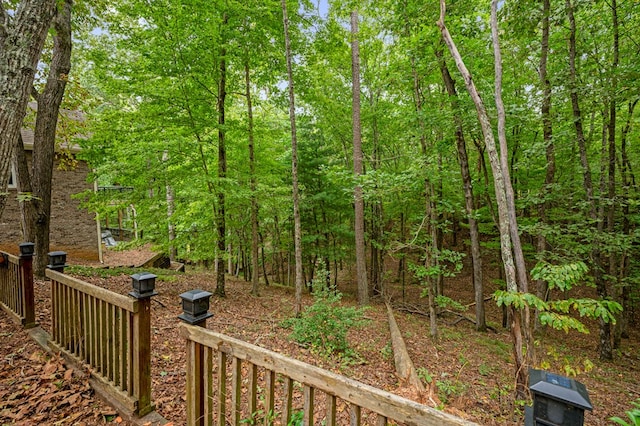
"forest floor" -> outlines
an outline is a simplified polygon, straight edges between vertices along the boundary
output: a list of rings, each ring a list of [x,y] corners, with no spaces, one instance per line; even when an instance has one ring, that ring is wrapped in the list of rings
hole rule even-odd
[[[486,303],[487,317],[492,330],[483,333],[475,331],[474,325],[457,314],[445,313],[438,319],[439,339],[435,341],[429,337],[429,324],[425,299],[420,298],[421,286],[388,284],[387,289],[391,295],[397,321],[412,359],[422,379],[436,384],[438,408],[481,424],[518,425],[523,423],[523,402],[513,400],[514,370],[509,332],[501,327],[502,313],[493,300]],[[227,276],[226,298],[212,298],[210,312],[215,315],[206,322],[208,328],[307,362],[379,388],[432,405],[433,401],[421,401],[421,396],[401,385],[395,372],[386,309],[382,300],[375,300],[365,314],[368,323],[349,333],[349,342],[359,355],[356,362],[342,362],[336,357],[326,358],[287,339],[290,331],[282,327],[282,321],[292,316],[294,305],[293,288],[274,285],[261,287],[259,296],[250,295],[251,284],[241,278]],[[84,377],[67,369],[58,357],[47,355],[0,311],[0,424],[43,425],[64,424],[95,425],[113,422],[127,424],[114,410],[96,398]],[[585,414],[585,425],[611,425],[610,416],[623,416],[633,400],[640,398],[640,319],[637,314],[630,338],[623,340],[613,362],[599,362],[597,354],[597,324],[587,322],[591,333],[587,335],[550,331],[537,339],[537,354],[540,364],[550,371],[563,375],[570,373],[587,388],[594,410]],[[152,304],[152,397],[158,412],[174,425],[185,425],[185,342],[177,331],[181,311],[179,293],[193,289],[213,290],[215,282],[214,272],[188,269],[186,274],[162,275],[155,286],[158,293]],[[445,281],[445,294],[463,305],[470,305],[473,301],[470,272],[466,267],[462,274]],[[112,276],[101,270],[84,280],[122,294],[130,292],[131,280],[127,274]],[[50,285],[46,282],[36,282],[37,319],[43,329],[50,332]],[[106,265],[127,266],[140,263],[137,259],[147,255],[144,249],[127,252],[106,252]],[[339,286],[344,295],[343,304],[354,304],[355,287]],[[494,292],[491,271],[487,270],[485,295]],[[304,305],[313,304],[313,298],[305,294]],[[472,306],[463,316],[473,318]]]

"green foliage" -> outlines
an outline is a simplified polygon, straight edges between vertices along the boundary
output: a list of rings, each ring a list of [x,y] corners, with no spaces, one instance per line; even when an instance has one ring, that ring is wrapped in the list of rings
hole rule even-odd
[[[582,361],[575,359],[570,350],[561,347],[559,351],[556,346],[550,346],[545,354],[557,363],[559,363],[561,368],[567,376],[576,376],[583,373],[588,373],[593,369],[594,365],[588,358],[583,359]],[[547,370],[554,368],[549,361],[543,360],[540,364],[540,368]]]
[[[438,396],[444,404],[448,403],[451,399],[462,395],[467,389],[467,385],[463,383],[458,380],[444,378],[441,380],[436,381],[436,386],[438,390]]]
[[[538,310],[541,323],[558,330],[563,330],[566,332],[573,329],[582,333],[589,333],[588,329],[577,319],[569,315],[571,311],[578,313],[581,317],[585,317],[593,319],[600,319],[607,323],[615,324],[615,315],[621,312],[622,308],[620,304],[614,301],[608,300],[580,299],[569,299],[546,302],[531,293],[512,292],[503,290],[497,290],[494,294],[494,298],[499,306],[512,306],[516,309],[522,309],[527,306]]]
[[[430,277],[442,276],[447,277],[455,277],[462,269],[462,260],[465,255],[464,253],[452,250],[443,249],[438,251],[436,255],[438,260],[437,265],[428,267],[412,263],[409,263],[409,269],[415,274],[417,278],[422,279]]]
[[[632,402],[633,408],[630,410],[625,412],[631,421],[628,422],[617,416],[610,419],[617,424],[624,426],[640,426],[640,399],[635,400],[637,401]]]
[[[337,354],[347,360],[355,358],[358,354],[350,347],[347,337],[348,332],[351,328],[363,326],[365,322],[363,318],[365,309],[341,305],[342,293],[323,289],[314,292],[314,303],[304,309],[300,318],[291,318],[283,321],[282,326],[293,329],[289,337],[298,343],[309,346],[326,356]]]
[[[387,344],[381,349],[381,353],[384,359],[389,360],[393,358],[393,351],[391,342],[387,342]]]
[[[544,261],[540,261],[531,271],[531,275],[533,279],[546,281],[551,289],[557,288],[564,291],[570,290],[576,283],[582,279],[588,271],[587,265],[581,261],[558,265],[554,265]]]
[[[427,368],[424,367],[420,367],[416,369],[416,372],[419,378],[423,380],[428,384],[432,383],[433,379],[432,375]]]
[[[292,414],[291,418],[287,424],[287,426],[302,426],[304,423],[304,411],[302,410],[297,410]]]
[[[449,308],[453,309],[457,311],[463,312],[467,310],[467,307],[456,301],[448,297],[443,295],[438,295],[435,300],[436,305],[441,308]]]

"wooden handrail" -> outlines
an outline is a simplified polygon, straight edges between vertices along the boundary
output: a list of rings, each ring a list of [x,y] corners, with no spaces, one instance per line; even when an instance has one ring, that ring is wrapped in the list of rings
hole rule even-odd
[[[214,350],[218,352],[217,413],[217,424],[224,424],[228,392],[226,388],[226,358],[231,356],[232,362],[231,380],[235,387],[242,383],[238,367],[239,362],[248,363],[249,376],[247,382],[254,380],[253,365],[265,369],[264,380],[264,402],[266,413],[274,409],[274,396],[273,387],[278,373],[284,380],[283,424],[287,424],[291,415],[291,397],[292,381],[300,384],[303,389],[305,424],[313,424],[314,392],[321,391],[327,395],[326,425],[331,426],[336,424],[336,399],[350,403],[351,420],[360,425],[361,408],[378,414],[377,424],[386,424],[389,419],[409,425],[437,426],[442,425],[472,425],[473,423],[348,378],[236,339],[196,326],[181,323],[181,333],[187,340],[188,353],[187,378],[188,383],[187,396],[188,412],[191,417],[187,419],[188,424],[211,424],[212,409],[211,402],[214,387],[212,383]],[[240,391],[232,386],[231,395],[232,424],[239,424],[238,411],[235,395]],[[255,410],[255,390],[250,387],[248,391],[251,410]]]

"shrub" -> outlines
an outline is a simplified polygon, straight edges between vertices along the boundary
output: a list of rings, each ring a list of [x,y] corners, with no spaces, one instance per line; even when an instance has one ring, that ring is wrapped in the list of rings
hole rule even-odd
[[[305,308],[300,318],[291,318],[284,321],[282,325],[293,330],[290,335],[291,339],[301,344],[312,348],[327,356],[337,353],[347,358],[351,358],[356,355],[355,351],[350,347],[346,335],[351,328],[362,326],[365,322],[363,318],[364,309],[360,308],[343,306],[341,303],[342,293],[322,289],[314,293],[314,303],[310,306]]]

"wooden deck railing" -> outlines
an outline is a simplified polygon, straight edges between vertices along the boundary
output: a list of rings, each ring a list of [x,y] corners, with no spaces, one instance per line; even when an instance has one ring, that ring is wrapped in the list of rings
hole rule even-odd
[[[419,425],[424,426],[469,425],[474,424],[464,420],[373,387],[227,336],[194,325],[182,324],[181,331],[187,342],[187,425],[238,425],[242,423],[273,425],[289,425],[294,418],[306,425],[372,425],[381,426],[389,424]]]
[[[1,259],[0,260],[0,307],[17,323],[22,325],[26,328],[30,328],[36,326],[35,318],[34,299],[34,285],[32,269],[32,255],[22,255],[18,257],[4,252],[0,252]]]
[[[154,409],[151,401],[150,346],[150,299],[135,299],[115,293],[49,269],[45,274],[51,281],[52,324],[50,344],[75,361],[90,367],[92,377],[102,384],[105,390],[136,415],[143,416]]]

